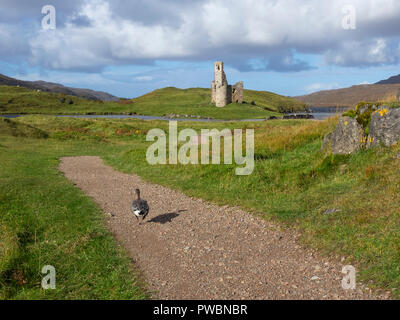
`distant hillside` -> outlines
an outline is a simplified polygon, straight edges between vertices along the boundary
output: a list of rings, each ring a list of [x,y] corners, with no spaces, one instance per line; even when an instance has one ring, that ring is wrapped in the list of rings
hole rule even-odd
[[[117,101],[119,98],[105,92],[96,91],[88,89],[73,88],[64,86],[60,84],[47,82],[43,81],[24,81],[8,77],[4,75],[0,74],[0,85],[13,86],[18,86],[30,89],[36,90],[40,90],[46,92],[58,93],[68,95],[74,96],[91,100],[112,101]]]
[[[396,100],[400,90],[400,83],[396,84],[385,84],[363,85],[359,85],[341,89],[321,91],[307,95],[294,97],[297,99],[313,107],[351,107],[362,101],[366,101],[371,102],[389,100]]]
[[[386,84],[400,84],[400,75],[396,75],[398,76],[394,76],[389,78],[385,80],[380,81],[375,84],[377,84],[381,85]]]
[[[157,90],[131,100],[124,99],[114,102],[104,102],[97,100],[90,100],[63,94],[39,91],[15,86],[0,86],[0,114],[113,114],[159,116],[163,116],[175,118],[207,118],[233,120],[242,119],[264,119],[271,116],[278,116],[281,111],[305,111],[306,105],[294,99],[278,95],[270,92],[245,90],[244,95],[246,103],[240,104],[234,103],[222,108],[217,108],[211,101],[211,90],[202,88],[181,89],[170,87]]]

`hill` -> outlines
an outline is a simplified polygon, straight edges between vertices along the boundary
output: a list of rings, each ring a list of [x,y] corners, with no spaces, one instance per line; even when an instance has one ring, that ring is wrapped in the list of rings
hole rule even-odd
[[[387,100],[391,101],[397,99],[400,89],[400,83],[395,84],[384,84],[362,85],[358,85],[347,88],[331,90],[321,91],[307,95],[294,97],[297,99],[313,107],[352,107],[362,101],[375,102]]]
[[[140,106],[144,110],[152,110],[157,113],[160,111],[169,113],[188,114],[194,114],[200,111],[203,115],[207,115],[204,111],[210,111],[211,113],[231,111],[237,108],[248,111],[249,115],[267,111],[277,112],[292,111],[305,111],[306,105],[292,98],[285,97],[280,95],[265,91],[244,90],[244,101],[247,103],[241,104],[233,103],[223,108],[218,108],[210,102],[211,97],[211,93],[209,89],[200,88],[180,89],[173,87],[166,87],[168,88],[159,89],[137,98],[131,100],[134,105]]]
[[[400,75],[396,75],[398,76],[394,76],[389,78],[388,79],[377,82],[376,84],[400,84]]]
[[[118,100],[118,98],[112,95],[105,92],[96,91],[88,89],[74,88],[64,86],[60,84],[42,81],[24,81],[16,79],[0,74],[0,85],[17,86],[34,90],[40,90],[46,92],[58,93],[62,94],[75,96],[91,100],[112,101]]]
[[[171,87],[157,90],[131,100],[121,99],[116,102],[108,102],[96,101],[60,94],[44,92],[18,87],[0,86],[0,114],[22,113],[27,114],[134,114],[152,116],[164,116],[173,115],[183,117],[196,117],[233,120],[238,119],[265,118],[283,111],[304,111],[307,106],[296,100],[268,92],[245,90],[244,97],[248,103],[240,104],[231,104],[223,108],[218,108],[210,103],[211,97],[210,89],[195,88],[191,89],[180,89]]]

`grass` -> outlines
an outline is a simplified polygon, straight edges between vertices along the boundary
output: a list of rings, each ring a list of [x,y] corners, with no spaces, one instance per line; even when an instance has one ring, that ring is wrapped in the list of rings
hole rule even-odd
[[[190,127],[199,132],[201,128],[251,128],[255,129],[255,170],[251,176],[235,176],[236,165],[162,165],[150,166],[145,159],[146,150],[152,142],[145,142],[147,130],[157,127],[168,132],[168,122],[156,121],[93,119],[75,119],[33,116],[27,116],[14,121],[18,124],[40,129],[48,135],[47,139],[31,139],[6,136],[0,139],[0,151],[7,150],[12,154],[28,155],[23,162],[27,169],[18,175],[19,169],[8,170],[5,175],[10,180],[1,180],[5,187],[20,180],[11,178],[16,176],[25,181],[23,185],[33,185],[25,190],[26,198],[34,197],[47,197],[46,174],[57,177],[59,184],[51,187],[52,193],[65,194],[64,185],[73,194],[80,194],[55,171],[58,157],[65,154],[98,155],[119,171],[137,173],[146,180],[180,190],[188,195],[199,197],[220,204],[237,205],[267,219],[273,219],[287,226],[301,231],[303,245],[319,249],[323,254],[346,258],[345,264],[354,264],[360,270],[359,278],[373,287],[393,290],[395,297],[399,298],[400,278],[400,200],[398,196],[400,189],[400,161],[398,157],[400,146],[361,151],[354,155],[344,156],[334,156],[320,152],[323,136],[335,128],[336,118],[325,121],[282,120],[263,122],[191,123],[179,123],[179,130]],[[39,149],[42,159],[49,159],[51,165],[28,160],[35,155],[29,153]],[[29,168],[45,168],[35,183],[31,182]],[[47,206],[58,207],[64,200],[52,195],[47,201]],[[10,256],[14,250],[15,236],[7,236]],[[25,210],[22,200],[14,202],[15,211]],[[330,208],[342,210],[331,215],[320,214]],[[82,195],[82,201],[88,205],[92,202]],[[41,196],[35,194],[42,188],[46,188]],[[10,225],[8,233],[13,234],[15,228]],[[95,208],[87,211],[100,214]],[[16,163],[11,156],[7,161]],[[21,192],[17,187],[15,197]],[[34,184],[42,187],[33,189]],[[60,184],[62,192],[57,191]]]
[[[0,299],[143,299],[149,297],[144,289],[137,270],[133,268],[127,254],[115,241],[105,226],[105,218],[98,206],[68,181],[57,169],[60,157],[85,153],[96,154],[96,149],[81,141],[60,143],[57,139],[47,139],[43,137],[30,138],[23,136],[31,127],[18,122],[13,122],[20,130],[13,127],[6,133],[9,124],[2,121],[0,125],[0,281]],[[53,265],[56,270],[56,290],[42,290],[41,285],[41,268],[46,265]]]
[[[211,95],[210,90],[201,88],[189,89],[166,88],[157,90],[140,97],[130,100],[121,100],[117,102],[105,102],[95,101],[59,94],[40,92],[18,87],[0,86],[0,113],[7,114],[135,114],[157,116],[163,116],[173,114],[183,116],[196,116],[218,119],[256,119],[279,115],[281,111],[304,110],[305,105],[296,100],[268,92],[245,90],[244,97],[248,104],[231,104],[221,109],[210,103]],[[257,105],[251,105],[252,100]]]

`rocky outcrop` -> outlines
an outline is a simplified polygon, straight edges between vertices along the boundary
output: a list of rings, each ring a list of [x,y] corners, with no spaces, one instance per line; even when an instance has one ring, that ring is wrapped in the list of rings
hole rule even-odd
[[[315,117],[311,114],[292,114],[288,115],[284,115],[283,118],[284,120],[289,119],[315,119]]]
[[[371,147],[379,145],[383,145],[389,147],[399,142],[400,138],[400,109],[389,109],[385,107],[381,107],[371,115],[371,119],[368,139],[367,143],[367,147]]]
[[[350,154],[361,149],[363,145],[364,137],[363,129],[361,125],[356,121],[358,120],[345,116],[341,116],[339,120],[338,124],[334,132],[329,134],[325,136],[323,144],[323,148],[329,148],[333,154]]]
[[[325,136],[322,148],[331,150],[333,154],[350,154],[364,148],[370,148],[381,145],[388,147],[392,146],[400,141],[400,108],[396,109],[392,109],[386,106],[379,107],[371,104],[358,105],[355,110],[351,110],[339,118],[339,121],[335,131]]]

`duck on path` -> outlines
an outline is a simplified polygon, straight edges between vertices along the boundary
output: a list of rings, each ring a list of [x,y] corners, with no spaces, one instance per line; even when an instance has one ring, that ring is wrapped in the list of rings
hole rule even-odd
[[[142,219],[141,221],[143,221],[146,217],[149,212],[149,208],[148,204],[146,200],[140,198],[140,190],[138,189],[135,190],[137,197],[137,199],[132,202],[131,208],[132,212],[139,221],[139,217],[143,218]]]

